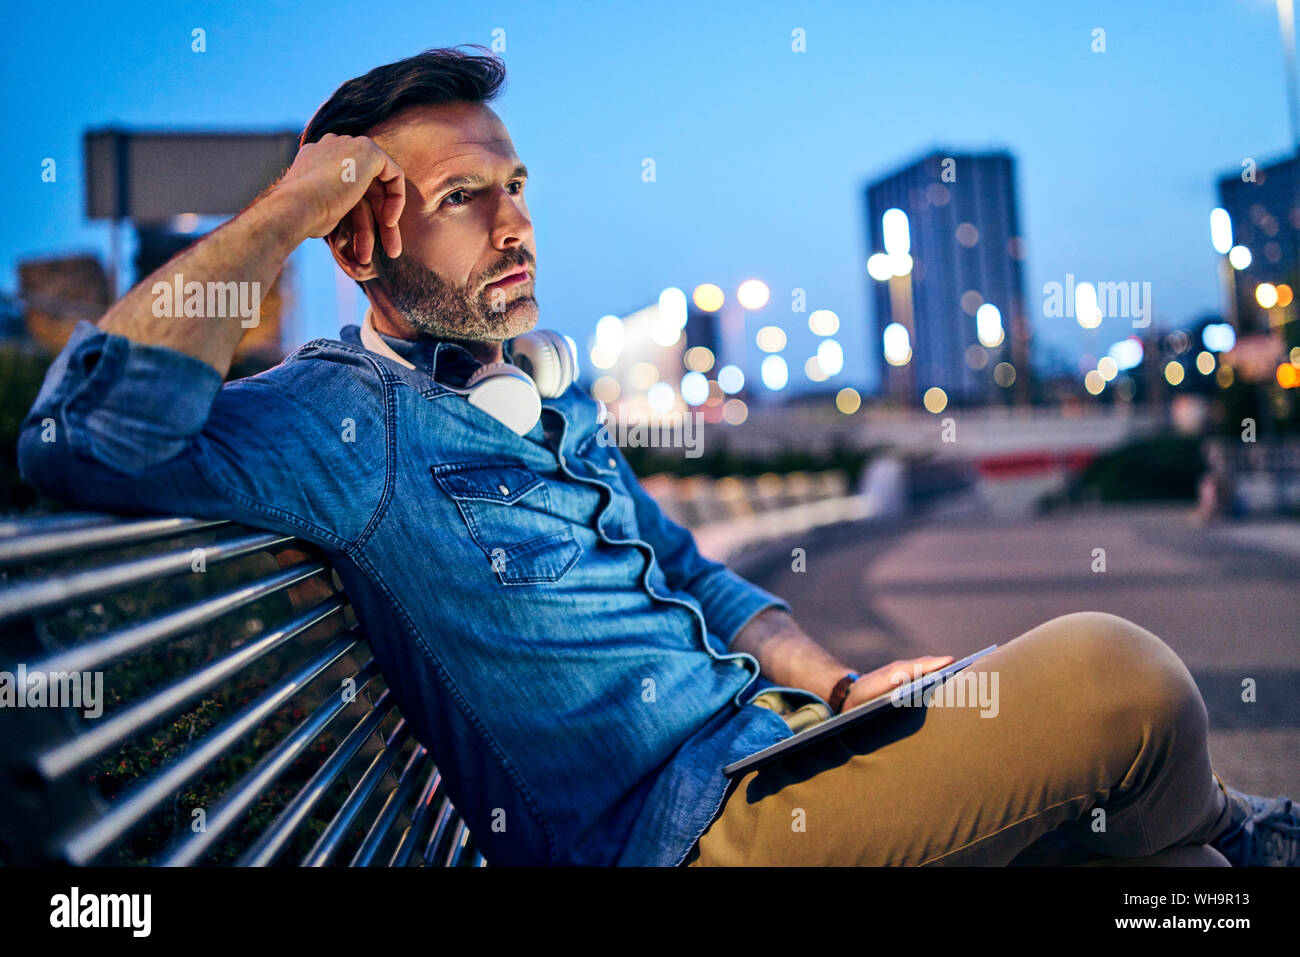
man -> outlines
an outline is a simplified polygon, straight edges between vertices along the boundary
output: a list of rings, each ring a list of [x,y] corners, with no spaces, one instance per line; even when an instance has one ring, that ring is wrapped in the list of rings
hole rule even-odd
[[[1264,841],[1293,863],[1296,843],[1274,839],[1295,815],[1225,791],[1208,766],[1205,709],[1184,666],[1155,635],[1099,612],[1064,615],[1008,643],[980,664],[1001,676],[1000,716],[984,721],[973,708],[906,710],[728,784],[720,768],[791,735],[794,711],[824,717],[887,692],[904,673],[931,671],[953,659],[928,655],[857,676],[799,629],[786,602],[699,555],[689,533],[663,516],[598,422],[600,406],[577,386],[543,402],[540,422],[520,436],[455,392],[480,366],[507,359],[510,341],[537,325],[536,248],[525,193],[527,172],[489,102],[505,78],[493,57],[439,49],[376,69],[341,86],[308,123],[292,168],[249,208],[136,286],[96,326],[82,322],[51,368],[19,441],[25,478],[75,506],[219,516],[315,541],[336,565],[401,709],[443,770],[451,796],[490,864],[866,863],[1009,863],[1070,837],[1083,855],[1140,858],[1176,847],[1175,859],[1223,859],[1203,845],[1214,840],[1241,864],[1261,859]],[[387,349],[367,349],[356,326],[306,344],[267,373],[221,385],[243,330],[238,318],[156,315],[153,281],[271,283],[290,252],[307,237],[325,238],[339,267],[367,292],[370,321]]]

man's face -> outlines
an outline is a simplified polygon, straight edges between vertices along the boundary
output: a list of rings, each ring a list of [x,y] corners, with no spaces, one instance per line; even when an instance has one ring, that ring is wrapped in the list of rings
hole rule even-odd
[[[440,337],[481,341],[500,341],[520,335],[537,325],[539,311],[534,289],[536,261],[533,232],[524,194],[526,173],[503,124],[491,109],[481,104],[457,103],[408,108],[369,131],[370,138],[400,166],[406,177],[406,201],[398,226],[402,241],[401,256],[390,260],[377,241],[371,262],[383,290],[417,337]],[[526,279],[498,285],[490,284],[521,267],[529,273]]]

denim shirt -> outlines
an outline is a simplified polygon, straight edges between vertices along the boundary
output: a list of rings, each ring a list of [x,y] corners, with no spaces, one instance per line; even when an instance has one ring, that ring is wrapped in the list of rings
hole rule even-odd
[[[364,349],[357,326],[344,326],[340,340],[311,340],[266,373],[226,383],[213,367],[173,349],[136,343],[82,321],[50,369],[19,437],[19,463],[23,478],[73,507],[223,518],[300,537],[319,545],[338,571],[397,704],[444,774],[449,794],[491,865],[679,865],[719,811],[728,786],[721,767],[793,734],[779,714],[751,703],[756,693],[773,687],[750,654],[727,652],[735,635],[760,611],[789,604],[698,553],[690,532],[664,517],[598,419],[602,406],[577,384],[543,402],[542,420],[522,437],[431,377],[435,370],[462,378],[477,362],[457,343],[386,340],[415,370]],[[811,692],[786,688],[794,696],[823,701]]]

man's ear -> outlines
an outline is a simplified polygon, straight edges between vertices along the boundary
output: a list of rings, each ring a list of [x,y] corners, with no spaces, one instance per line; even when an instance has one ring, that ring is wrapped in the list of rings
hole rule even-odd
[[[356,260],[353,250],[352,233],[349,217],[345,217],[325,239],[336,262],[347,275],[357,281],[364,282],[379,275],[375,265],[375,258],[373,253],[369,264],[362,264]]]

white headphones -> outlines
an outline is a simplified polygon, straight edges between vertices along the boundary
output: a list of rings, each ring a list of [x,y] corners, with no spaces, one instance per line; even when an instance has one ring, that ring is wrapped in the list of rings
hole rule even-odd
[[[537,329],[508,341],[514,363],[503,361],[483,365],[470,376],[462,389],[439,382],[443,387],[466,397],[470,403],[504,424],[519,436],[528,434],[540,419],[542,397],[553,398],[560,397],[577,378],[577,356],[568,340],[559,333],[546,329]],[[384,341],[373,327],[369,308],[361,325],[361,342],[368,350],[385,356],[411,369],[417,368],[398,354]]]

